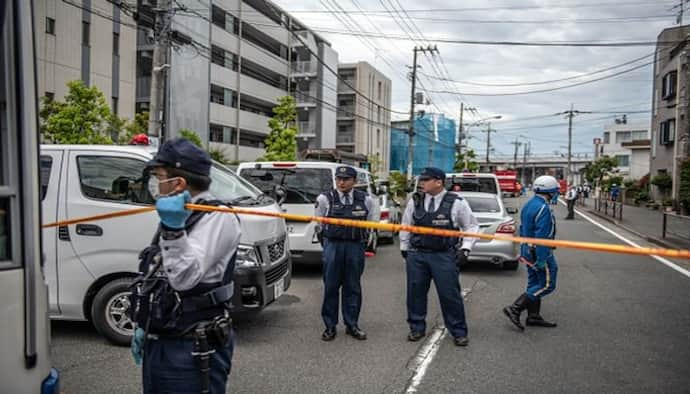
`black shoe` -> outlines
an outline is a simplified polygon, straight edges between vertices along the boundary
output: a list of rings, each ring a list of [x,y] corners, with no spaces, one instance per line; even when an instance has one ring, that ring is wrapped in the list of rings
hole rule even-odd
[[[469,342],[468,338],[465,336],[461,337],[455,337],[454,340],[454,344],[457,346],[464,347],[468,346]]]
[[[322,334],[321,340],[325,341],[332,341],[336,336],[336,328],[334,327],[329,327],[325,329],[325,330]]]
[[[425,333],[423,332],[411,331],[408,335],[407,337],[408,341],[415,342],[419,341],[421,339],[425,336]]]
[[[348,327],[346,330],[346,334],[351,336],[356,339],[361,340],[366,340],[367,336],[365,332],[359,328],[357,327]]]
[[[529,297],[524,293],[518,297],[513,304],[504,308],[503,309],[504,314],[508,317],[513,324],[521,330],[524,330],[524,327],[520,320],[520,316],[523,310],[525,310],[530,302]]]
[[[526,320],[526,325],[529,326],[546,327],[550,328],[557,327],[557,323],[544,320],[540,315],[541,299],[537,299],[536,301],[530,303],[527,308],[528,312],[528,316]]]

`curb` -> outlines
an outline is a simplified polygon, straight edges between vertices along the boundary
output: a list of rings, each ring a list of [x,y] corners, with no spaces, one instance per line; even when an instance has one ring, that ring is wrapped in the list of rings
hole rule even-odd
[[[632,229],[616,220],[588,208],[584,208],[584,210],[591,214],[609,222],[637,236],[647,241],[669,249],[683,249],[683,247],[668,242],[655,237],[649,236]]]

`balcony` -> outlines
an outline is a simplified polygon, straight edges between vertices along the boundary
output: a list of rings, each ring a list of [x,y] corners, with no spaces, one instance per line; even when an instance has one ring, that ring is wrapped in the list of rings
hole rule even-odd
[[[338,93],[355,93],[355,92],[352,88],[352,87],[356,87],[356,82],[354,79],[344,78],[343,79],[338,81],[337,88]]]
[[[340,119],[353,119],[355,116],[355,109],[354,104],[350,104],[352,105],[339,105],[338,107],[337,114],[337,118]]]
[[[316,138],[316,126],[313,122],[309,121],[300,121],[297,125],[298,131],[297,138]]]
[[[293,77],[306,77],[313,76],[313,77],[317,76],[318,67],[318,63],[315,61],[295,61],[291,63],[291,72]]]
[[[625,148],[634,149],[649,149],[651,145],[651,140],[649,139],[642,139],[638,140],[634,140],[622,143],[621,146]]]
[[[316,101],[315,94],[308,92],[297,91],[293,92],[293,97],[295,97],[296,107],[299,108],[309,108],[316,107]]]
[[[345,133],[337,133],[336,136],[336,143],[340,145],[345,144],[345,145],[349,144],[353,144],[355,143],[353,134]]]

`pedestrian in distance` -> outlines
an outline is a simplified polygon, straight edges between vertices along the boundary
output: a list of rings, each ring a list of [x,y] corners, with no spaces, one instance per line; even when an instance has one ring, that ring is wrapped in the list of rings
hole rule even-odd
[[[241,234],[240,221],[235,215],[224,213],[193,212],[185,208],[185,204],[190,203],[220,206],[220,202],[209,192],[211,160],[206,152],[185,139],[173,139],[162,144],[157,154],[147,165],[148,188],[156,203],[160,224],[151,244],[140,255],[139,276],[133,284],[129,311],[136,326],[132,342],[132,353],[138,366],[143,361],[143,393],[224,393],[231,368],[233,341],[229,312],[233,289],[233,276],[236,252]]]
[[[541,305],[541,299],[555,290],[558,270],[557,262],[551,247],[523,243],[520,247],[520,260],[527,264],[528,281],[526,291],[517,298],[512,305],[505,307],[503,311],[513,324],[521,330],[525,328],[521,321],[521,313],[527,308],[528,314],[526,321],[527,326],[556,327],[556,323],[550,322],[542,318],[540,313]],[[523,207],[521,213],[520,236],[533,238],[554,239],[556,232],[556,221],[549,205],[549,201],[557,198],[559,191],[559,185],[554,177],[546,175],[538,177],[535,181],[533,189],[535,194]]]
[[[408,341],[420,341],[426,334],[427,299],[431,281],[433,279],[438,294],[445,326],[454,338],[455,346],[468,346],[468,330],[458,274],[460,265],[466,263],[476,239],[467,237],[463,239],[417,234],[401,231],[399,236],[402,256],[406,261],[407,287],[407,319],[410,329]],[[402,224],[429,227],[448,230],[459,230],[475,233],[479,233],[479,225],[467,202],[456,194],[445,190],[444,185],[446,174],[438,168],[429,167],[424,169],[419,176],[419,182],[423,191],[414,193],[407,205],[402,220]]]
[[[567,193],[565,197],[567,205],[568,213],[564,220],[574,220],[574,207],[579,195],[575,186],[571,186]]]
[[[367,229],[326,224],[319,229],[323,250],[322,258],[323,268],[324,296],[321,313],[326,328],[322,335],[322,340],[331,341],[336,337],[339,314],[339,304],[342,300],[342,314],[347,334],[359,340],[365,340],[368,336],[359,326],[359,318],[362,301],[361,278],[365,265],[365,249],[370,234]],[[378,206],[366,192],[354,189],[357,173],[353,167],[347,166],[336,167],[336,188],[320,194],[317,198],[315,212],[315,216],[344,219],[378,221]]]

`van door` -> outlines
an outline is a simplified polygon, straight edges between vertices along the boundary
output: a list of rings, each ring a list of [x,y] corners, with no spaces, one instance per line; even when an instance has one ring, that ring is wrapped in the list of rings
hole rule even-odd
[[[42,223],[51,223],[58,220],[58,212],[60,200],[60,193],[63,156],[63,151],[59,150],[41,151],[40,158],[40,196],[42,203]],[[48,283],[49,295],[49,312],[51,315],[60,314],[59,303],[58,282],[59,278],[58,271],[58,242],[59,244],[58,235],[59,231],[57,227],[51,227],[42,229],[43,241],[43,250],[45,258],[44,272]]]
[[[154,212],[68,226],[73,251],[78,258],[80,266],[60,266],[60,291],[62,304],[81,305],[85,292],[95,279],[114,272],[137,272],[138,256],[141,250],[150,243],[159,219]],[[142,173],[145,167],[146,158],[134,154],[89,150],[70,150],[69,161],[67,195],[67,217],[74,218],[115,212],[154,203],[143,186]],[[85,277],[82,270],[89,272],[91,278]]]

